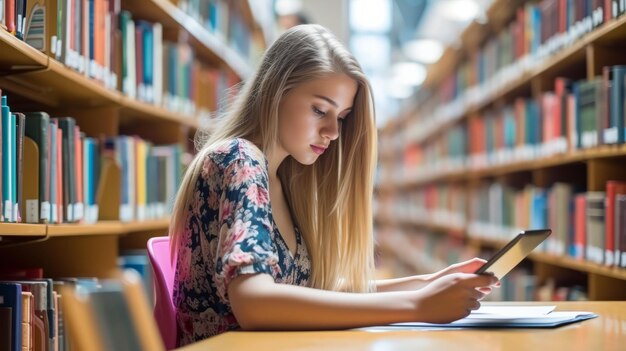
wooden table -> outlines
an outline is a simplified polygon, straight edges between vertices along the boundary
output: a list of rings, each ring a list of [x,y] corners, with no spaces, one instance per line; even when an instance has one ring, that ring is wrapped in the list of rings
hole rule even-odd
[[[439,330],[435,329],[404,331],[384,331],[378,332],[358,330],[294,332],[228,332],[206,340],[178,349],[182,351],[231,350],[266,350],[270,351],[293,350],[349,351],[354,350],[388,351],[423,350],[433,351],[464,350],[490,351],[494,350],[555,350],[559,351],[600,350],[626,350],[626,301],[600,302],[508,303],[506,304],[557,305],[556,310],[569,311],[589,311],[598,314],[597,318],[552,329],[471,329]]]

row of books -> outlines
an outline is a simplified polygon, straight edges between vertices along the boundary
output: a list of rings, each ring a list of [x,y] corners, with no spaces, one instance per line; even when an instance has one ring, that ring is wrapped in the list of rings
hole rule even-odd
[[[235,2],[220,0],[172,0],[178,7],[193,18],[206,29],[226,42],[236,50],[244,57],[249,58],[262,49],[255,46],[257,42],[250,40],[251,32]]]
[[[586,191],[580,186],[558,182],[548,188],[544,188],[528,185],[520,189],[498,183],[484,183],[477,187],[466,190],[459,186],[451,185],[433,185],[414,191],[406,192],[401,195],[384,197],[376,200],[378,218],[385,218],[403,223],[434,225],[462,231],[466,228],[468,236],[505,241],[525,228],[551,228],[554,232],[537,250],[556,255],[565,256],[609,266],[626,267],[626,181],[616,181],[612,180],[607,182],[605,191]]]
[[[6,222],[24,222],[35,223],[46,222],[55,223],[79,221],[84,219],[90,223],[97,214],[95,198],[95,186],[97,182],[96,164],[94,160],[96,153],[96,139],[86,137],[76,125],[73,118],[63,117],[50,119],[45,112],[12,113],[7,102],[7,96],[2,96],[2,105],[1,128],[2,132],[1,165],[2,203],[0,204],[2,220]]]
[[[579,187],[565,183],[556,183],[549,188],[541,188],[529,185],[520,190],[498,183],[486,184],[470,193],[468,235],[478,237],[506,240],[512,235],[525,228],[552,228],[553,234],[537,249],[545,252],[565,256],[609,266],[626,267],[626,181],[607,181],[605,191],[581,191]]]
[[[122,10],[120,0],[57,0],[53,1],[31,0],[0,0],[0,9],[6,7],[4,21],[0,18],[0,25],[30,45],[63,63],[67,66],[95,80],[110,89],[116,89],[131,97],[187,115],[207,114],[218,110],[218,103],[223,100],[227,88],[237,83],[239,79],[233,72],[202,64],[183,35],[178,42],[163,40],[163,25],[142,20],[134,20],[130,12]],[[236,11],[232,11],[230,17],[239,18],[232,23],[241,23],[241,15]],[[239,41],[248,42],[249,32],[244,32]],[[227,7],[225,2],[219,1],[221,7]]]
[[[136,136],[121,136],[99,140],[85,135],[72,117],[51,118],[44,112],[11,113],[6,96],[2,96],[2,112],[0,128],[2,135],[0,178],[2,203],[0,205],[3,222],[51,223],[73,223],[77,222],[94,223],[99,219],[98,199],[107,195],[102,181],[101,172],[108,172],[108,166],[115,167],[114,172],[119,172],[121,180],[120,189],[119,219],[125,221],[161,218],[167,216],[182,174],[181,158],[182,152],[180,145],[155,146]]]
[[[109,332],[114,326],[116,333],[121,333],[128,327],[127,322],[123,317],[124,309],[114,303],[118,301],[109,300],[112,296],[108,295],[112,282],[92,277],[52,279],[44,277],[44,268],[11,268],[3,267],[0,271],[0,349],[21,351],[30,350],[70,351],[83,349],[80,344],[72,344],[78,335],[72,335],[66,323],[67,317],[64,312],[67,311],[66,300],[63,289],[70,289],[78,294],[87,294],[91,297],[103,298],[94,306],[92,312],[99,317],[98,323]],[[135,270],[142,291],[146,292],[144,299],[151,307],[153,303],[152,295],[153,287],[151,268],[145,250],[123,253],[119,258],[119,269],[124,270]],[[123,343],[133,342],[138,333],[134,332],[125,336]],[[106,335],[112,339],[119,338],[122,334]],[[127,350],[139,350],[140,348],[123,348]],[[111,347],[107,350],[117,350],[119,348]],[[114,339],[105,342],[116,343]],[[80,330],[81,335],[85,332]],[[103,318],[114,318],[109,320]]]
[[[528,2],[517,9],[511,23],[489,41],[480,49],[469,53],[468,60],[459,64],[457,69],[444,79],[435,90],[423,94],[425,103],[419,111],[417,122],[408,132],[409,139],[418,141],[429,135],[442,124],[460,117],[471,107],[479,106],[491,100],[494,95],[508,85],[533,72],[544,64],[550,57],[575,43],[583,36],[610,21],[621,16],[626,10],[626,5],[621,1],[587,0],[564,1],[560,0],[545,0],[538,2]]]
[[[603,75],[591,80],[582,80],[574,82],[567,78],[559,77],[555,79],[555,90],[542,93],[537,99],[529,98],[518,98],[511,104],[473,115],[467,123],[460,123],[429,142],[421,144],[411,144],[405,148],[404,165],[407,174],[418,167],[421,172],[446,172],[469,168],[476,169],[545,157],[603,145],[622,144],[626,141],[625,88],[626,66],[608,66],[603,68]]]
[[[177,188],[182,178],[182,150],[179,144],[159,146],[154,146],[149,142],[136,136],[120,136],[105,141],[103,152],[113,154],[121,172],[121,198],[119,219],[124,222],[136,220],[142,221],[147,219],[164,218],[169,214],[176,194]]]
[[[120,11],[120,23],[122,39],[122,82],[121,90],[124,94],[148,103],[152,103],[189,116],[204,113],[217,111],[220,104],[225,102],[227,88],[231,87],[239,82],[239,78],[233,72],[203,64],[196,56],[192,47],[182,39],[178,42],[165,41],[162,37],[162,27],[160,23],[151,23],[141,20],[135,20],[129,11]]]
[[[467,201],[467,190],[463,187],[458,185],[444,184],[436,185],[432,184],[414,191],[408,191],[396,196],[378,197],[375,200],[377,207],[376,214],[382,218],[390,218],[407,223],[425,223],[453,228],[464,228],[467,223],[465,212],[465,208]]]

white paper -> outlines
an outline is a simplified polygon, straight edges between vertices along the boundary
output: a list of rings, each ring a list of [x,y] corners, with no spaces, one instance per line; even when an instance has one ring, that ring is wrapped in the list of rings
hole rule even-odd
[[[470,315],[465,319],[472,318],[511,318],[533,316],[543,316],[555,310],[556,306],[552,305],[550,306],[481,306],[478,310],[472,311]]]
[[[548,326],[558,323],[566,323],[569,321],[582,320],[596,317],[596,315],[590,312],[580,311],[555,311],[555,306],[497,306],[490,305],[483,306],[466,317],[448,324],[435,324],[419,322],[399,323],[395,323],[387,326],[373,327],[375,329],[381,328],[385,330],[401,328],[444,327],[451,327],[455,328],[464,327],[478,327],[485,326],[489,327],[498,326],[509,327]]]

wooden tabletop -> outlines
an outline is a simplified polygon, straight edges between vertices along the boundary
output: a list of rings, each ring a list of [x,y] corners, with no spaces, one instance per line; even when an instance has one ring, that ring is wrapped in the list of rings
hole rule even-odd
[[[552,329],[464,329],[446,330],[428,329],[405,331],[380,331],[376,332],[359,330],[329,331],[289,332],[230,332],[178,349],[182,351],[231,350],[266,350],[270,351],[291,350],[339,350],[343,351],[358,350],[381,351],[426,350],[477,350],[484,351],[507,350],[555,350],[559,351],[606,350],[626,350],[626,301],[613,301],[609,302],[582,302],[526,303],[532,305],[557,305],[556,311],[589,311],[598,314],[598,318],[584,321]],[[519,305],[525,303],[511,302],[507,305]]]

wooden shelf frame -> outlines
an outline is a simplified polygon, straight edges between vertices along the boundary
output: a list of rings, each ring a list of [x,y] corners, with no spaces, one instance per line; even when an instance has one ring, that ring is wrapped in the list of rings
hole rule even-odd
[[[125,235],[139,232],[168,230],[169,224],[169,218],[152,220],[128,222],[114,221],[102,221],[92,224],[39,224],[17,223],[0,223],[0,237],[12,237],[16,238],[20,237],[27,238],[46,238],[76,236],[111,235]]]

